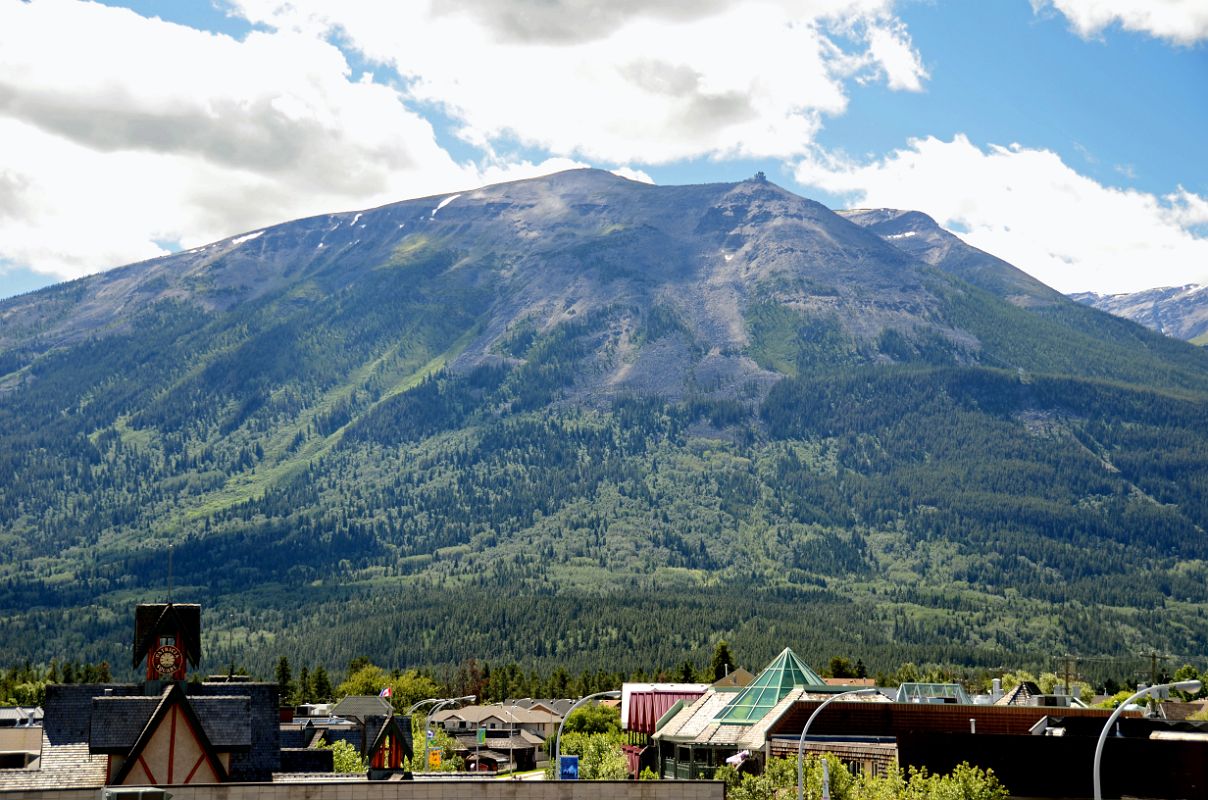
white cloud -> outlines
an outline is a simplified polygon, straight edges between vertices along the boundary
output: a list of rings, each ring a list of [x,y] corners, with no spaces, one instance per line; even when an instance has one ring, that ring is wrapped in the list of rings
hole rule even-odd
[[[626,166],[623,166],[612,170],[612,173],[630,180],[650,184],[655,184],[654,180],[650,175],[643,171]]]
[[[1164,198],[1170,210],[1170,215],[1172,219],[1182,226],[1188,227],[1208,225],[1208,198],[1197,195],[1180,186],[1177,191],[1169,194]]]
[[[353,75],[341,50],[324,40],[293,32],[253,32],[241,41],[95,4],[44,0],[36,3],[0,3],[0,202],[0,260],[66,279],[165,253],[157,242],[180,242],[187,247],[287,219],[471,187],[484,182],[530,176],[580,164],[562,158],[540,164],[507,162],[487,156],[482,164],[458,164],[437,143],[430,123],[407,106],[396,90]]]
[[[36,3],[0,2],[0,223],[0,248],[4,263],[69,278],[165,252],[160,243],[194,245],[287,219],[541,174],[590,162],[620,165],[619,174],[649,180],[641,166],[701,155],[774,157],[803,153],[826,115],[844,112],[848,80],[882,80],[896,88],[917,89],[926,75],[903,27],[891,14],[893,0],[519,0],[424,0],[392,4],[360,0],[233,0],[229,7],[261,25],[241,41],[90,2],[40,0]],[[439,106],[460,126],[459,135],[481,153],[476,162],[458,163],[443,149],[424,114]],[[352,49],[403,77],[400,84],[355,74],[344,54]],[[518,143],[551,154],[539,163],[510,156]]]
[[[1159,286],[1208,281],[1208,238],[1196,234],[1192,226],[1208,221],[1208,200],[1184,189],[1162,198],[1144,192],[1111,188],[1077,173],[1052,152],[1013,145],[1005,147],[993,145],[984,151],[959,134],[950,143],[934,138],[912,140],[908,146],[872,163],[856,163],[817,152],[799,162],[795,176],[800,183],[852,198],[854,206],[920,209],[943,225],[960,227],[963,239],[1010,262],[1061,291],[1124,292]]]
[[[1032,0],[1033,10],[1038,11],[1051,7],[1062,13],[1079,35],[1085,38],[1094,37],[1110,26],[1117,24],[1126,30],[1145,33],[1183,45],[1189,45],[1208,38],[1208,4],[1202,0]]]
[[[364,0],[232,0],[239,13],[254,21],[287,30],[332,32],[372,60],[393,66],[406,80],[411,98],[439,105],[462,124],[461,136],[478,146],[515,141],[559,155],[619,163],[657,164],[698,156],[784,157],[804,152],[824,117],[845,111],[847,79],[884,79],[892,88],[919,89],[926,74],[904,28],[890,13],[893,0],[619,0],[613,4],[576,0],[519,0],[508,4],[484,0],[418,0],[390,5]]]

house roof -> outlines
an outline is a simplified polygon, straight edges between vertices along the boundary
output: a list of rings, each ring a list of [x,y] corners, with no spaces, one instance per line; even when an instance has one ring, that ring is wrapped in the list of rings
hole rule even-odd
[[[738,667],[713,683],[712,686],[719,688],[736,687],[740,688],[749,685],[755,678],[754,674],[742,667]]]
[[[498,736],[488,736],[483,744],[479,744],[475,735],[460,735],[453,737],[457,742],[459,750],[493,749],[500,750],[531,750],[540,746],[540,740],[534,742],[520,735]]]
[[[798,687],[792,689],[762,716],[746,724],[723,723],[717,719],[718,714],[734,699],[734,691],[710,689],[692,704],[684,707],[655,734],[655,738],[704,746],[754,750],[763,748],[769,730],[774,722],[798,700],[807,697],[806,689]]]
[[[280,771],[280,739],[279,688],[276,683],[247,682],[234,684],[224,683],[207,683],[187,686],[187,693],[192,700],[202,697],[224,697],[231,696],[246,697],[248,701],[248,721],[250,732],[250,745],[246,752],[237,749],[232,751],[229,773],[233,781],[267,781],[272,779],[272,773]]]
[[[137,667],[146,656],[148,650],[156,637],[163,633],[174,633],[180,632],[184,640],[180,644],[189,663],[196,667],[199,662],[201,654],[200,643],[200,628],[201,606],[196,604],[162,603],[164,604],[140,604],[136,608],[132,666]]]
[[[171,708],[176,707],[180,709],[197,739],[198,744],[219,782],[226,781],[228,773],[199,719],[180,686],[174,683],[165,690],[159,703],[152,713],[144,728],[130,748],[126,759],[112,779],[112,784],[122,784],[138,762],[143,751],[150,742]]]
[[[761,719],[792,691],[796,688],[825,686],[824,681],[787,646],[772,662],[762,670],[755,680],[730,701],[717,715],[717,721],[726,724],[747,725]]]
[[[372,716],[391,716],[394,710],[388,700],[376,695],[357,696],[352,695],[344,698],[338,702],[332,710],[332,714],[337,717],[354,718],[362,721]]]
[[[91,755],[88,745],[93,695],[107,690],[115,694],[129,694],[138,690],[132,685],[75,685],[51,685],[47,687],[43,706],[44,716],[41,755],[36,769],[14,769],[0,770],[0,786],[6,789],[67,788],[99,787],[104,784],[107,772],[107,759],[102,755]]]
[[[43,710],[39,707],[6,706],[8,707],[0,707],[0,726],[23,726],[31,723],[40,723],[43,717]]]
[[[709,686],[708,684],[692,683],[626,683],[622,686],[621,709],[621,729],[650,734],[654,732],[656,723],[671,707],[681,700],[691,702],[701,696]]]
[[[539,706],[528,708],[514,705],[492,704],[470,706],[454,709],[443,709],[432,716],[433,720],[440,722],[451,720],[459,720],[477,724],[492,718],[497,718],[501,721],[513,724],[547,724],[560,722],[562,718]]]
[[[367,752],[372,756],[382,747],[387,736],[394,734],[403,752],[409,757],[413,749],[413,738],[410,724],[400,724],[400,717],[391,716],[386,718],[380,718],[380,725],[375,725],[376,730],[371,737],[367,737],[372,743]]]
[[[505,700],[504,705],[531,709],[539,706],[556,715],[560,719],[573,707],[575,700],[567,698],[520,698]]]

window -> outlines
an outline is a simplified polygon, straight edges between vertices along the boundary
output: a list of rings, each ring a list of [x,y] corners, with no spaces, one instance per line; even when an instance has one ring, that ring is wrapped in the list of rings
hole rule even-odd
[[[159,642],[160,646],[164,646],[169,645],[174,646],[176,643],[176,637],[173,635],[164,635],[159,637]]]

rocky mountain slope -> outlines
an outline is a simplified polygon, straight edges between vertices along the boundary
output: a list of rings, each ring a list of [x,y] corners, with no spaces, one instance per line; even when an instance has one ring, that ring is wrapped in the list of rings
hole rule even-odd
[[[1076,301],[1114,315],[1131,320],[1166,335],[1198,344],[1208,344],[1208,286],[1191,284],[1186,286],[1156,288],[1138,292],[1107,295],[1087,292],[1070,295]]]
[[[468,657],[630,669],[674,664],[724,635],[760,660],[787,644],[820,658],[857,647],[870,665],[929,659],[991,664],[1054,650],[1107,653],[1144,643],[1176,652],[1203,652],[1208,628],[1165,621],[1155,610],[1176,603],[1194,620],[1208,613],[1207,353],[1068,300],[1003,261],[970,247],[915,211],[836,212],[763,181],[677,187],[648,186],[589,169],[360,211],[301,220],[0,302],[0,647],[16,658],[44,659],[67,648],[110,660],[130,602],[161,590],[167,544],[176,546],[177,592],[212,607],[207,646],[217,660],[268,666],[278,652],[335,666],[358,654],[409,664],[449,664]]]

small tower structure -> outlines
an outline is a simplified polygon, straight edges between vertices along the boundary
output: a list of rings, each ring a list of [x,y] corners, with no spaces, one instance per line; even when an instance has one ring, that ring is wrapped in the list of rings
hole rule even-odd
[[[200,659],[200,605],[169,603],[139,604],[136,610],[133,655],[133,665],[136,669],[145,659],[147,681],[183,681],[187,679],[189,665],[196,667]]]

